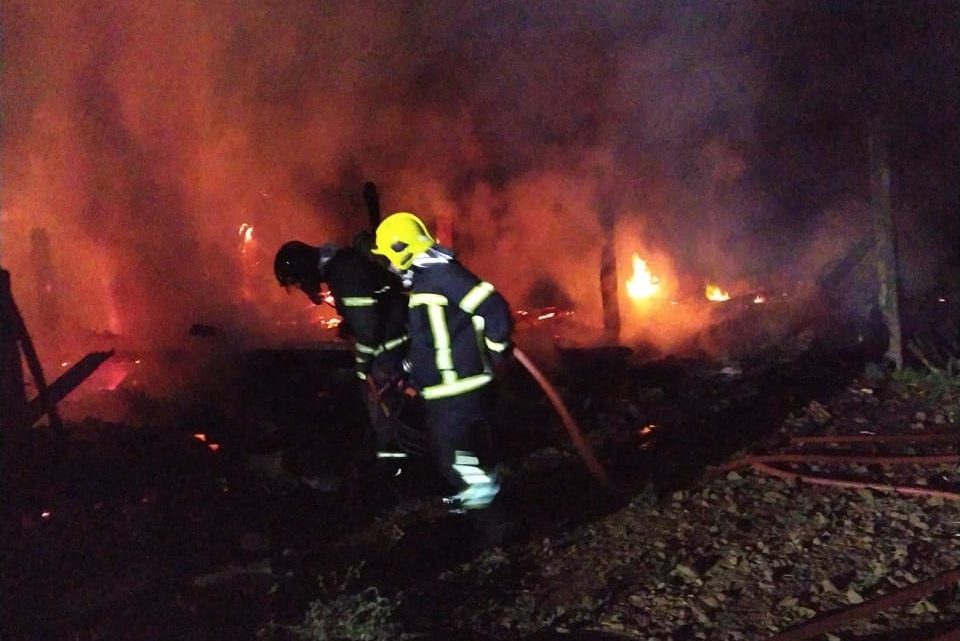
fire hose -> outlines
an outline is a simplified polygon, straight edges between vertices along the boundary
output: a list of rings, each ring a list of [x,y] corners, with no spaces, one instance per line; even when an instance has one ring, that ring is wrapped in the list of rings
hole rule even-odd
[[[715,471],[723,472],[760,463],[766,464],[773,463],[848,464],[873,465],[885,465],[889,466],[931,464],[936,465],[960,463],[960,455],[915,455],[893,456],[857,455],[800,453],[774,453],[745,456],[718,467]]]
[[[584,437],[582,431],[568,410],[560,395],[546,377],[520,348],[514,346],[513,355],[536,381],[550,401],[561,420],[577,452],[593,477],[601,484],[609,489],[613,489],[614,485],[611,481],[604,467],[598,460],[589,444]],[[368,378],[367,383],[372,397],[379,405],[381,411],[387,419],[395,418],[392,411],[383,401],[383,391],[377,387],[372,378]],[[414,392],[410,390],[404,392],[409,395]]]
[[[596,457],[578,425],[571,415],[559,394],[550,382],[522,350],[515,346],[512,353],[516,359],[530,374],[534,378],[550,401],[561,420],[577,452],[591,474],[596,480],[609,489],[614,487],[605,469]]]
[[[925,487],[896,485],[863,481],[854,481],[835,478],[804,474],[783,470],[766,463],[757,462],[752,465],[753,469],[759,472],[793,482],[800,482],[812,485],[828,486],[855,489],[866,489],[878,491],[893,492],[906,495],[941,498],[948,500],[960,500],[960,493],[946,490],[941,490]]]
[[[960,568],[954,568],[928,579],[911,584],[891,593],[825,615],[779,633],[766,641],[799,641],[828,632],[856,620],[866,618],[886,609],[914,601],[922,600],[932,593],[960,582]],[[932,640],[937,641],[941,639],[957,639],[958,630],[953,630],[945,635]]]
[[[776,453],[743,456],[711,469],[711,473],[720,473],[744,467],[751,467],[758,472],[790,481],[813,485],[892,492],[906,495],[934,497],[950,500],[960,500],[960,492],[913,486],[906,486],[864,481],[849,480],[785,470],[775,466],[776,463],[801,463],[878,465],[882,466],[955,464],[960,462],[960,455],[952,454],[898,456],[884,455],[780,452]],[[795,437],[791,439],[791,444],[856,443],[874,444],[885,443],[946,442],[954,440],[956,436],[940,433],[916,434],[879,435],[871,434]]]

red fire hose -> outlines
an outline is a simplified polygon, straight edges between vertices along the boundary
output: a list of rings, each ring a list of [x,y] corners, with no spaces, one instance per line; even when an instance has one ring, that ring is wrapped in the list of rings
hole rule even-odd
[[[799,436],[789,438],[792,445],[817,444],[848,444],[852,443],[879,444],[903,443],[908,444],[926,442],[943,442],[948,443],[957,441],[957,435],[949,432],[935,432],[931,433],[905,434],[862,434],[840,435]]]
[[[513,354],[537,382],[548,398],[562,421],[567,432],[579,455],[594,478],[609,489],[614,487],[605,469],[594,454],[589,444],[585,439],[579,427],[567,409],[561,397],[549,381],[523,351],[514,346]]]
[[[960,455],[947,454],[943,455],[925,455],[883,456],[852,454],[846,454],[784,453],[774,453],[758,455],[748,455],[717,467],[712,471],[719,472],[724,472],[761,463],[800,463],[823,464],[850,464],[891,466],[908,465],[939,465],[960,463]]]
[[[790,481],[798,481],[806,484],[857,489],[869,489],[879,491],[893,492],[906,495],[942,498],[948,500],[960,500],[960,493],[944,490],[939,490],[927,487],[909,486],[903,486],[863,481],[855,481],[804,474],[780,469],[767,463],[757,462],[752,464],[753,470]]]
[[[933,592],[950,586],[960,581],[960,567],[940,573],[932,578],[911,584],[896,591],[856,605],[844,608],[783,631],[767,639],[767,641],[800,641],[835,629],[856,620],[866,618],[878,612],[903,604],[924,599]],[[942,639],[957,639],[955,630],[930,641],[938,641]]]

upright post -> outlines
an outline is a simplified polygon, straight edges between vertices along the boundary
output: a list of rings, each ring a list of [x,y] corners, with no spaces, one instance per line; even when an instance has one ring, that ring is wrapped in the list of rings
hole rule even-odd
[[[621,325],[618,294],[618,279],[616,259],[615,226],[615,213],[611,207],[605,207],[601,211],[600,220],[604,235],[600,263],[600,283],[604,330],[605,336],[608,341],[615,343],[619,341]]]
[[[878,307],[888,331],[889,338],[884,360],[899,370],[903,364],[901,326],[899,310],[899,293],[896,242],[896,233],[893,217],[890,190],[890,170],[887,146],[879,120],[873,120],[869,137],[869,152],[871,199],[874,233],[876,270],[878,285]]]
[[[17,320],[18,315],[13,301],[10,274],[7,270],[0,269],[0,428],[6,428],[14,424],[15,419],[26,414],[27,402],[23,366],[19,349],[19,324]]]

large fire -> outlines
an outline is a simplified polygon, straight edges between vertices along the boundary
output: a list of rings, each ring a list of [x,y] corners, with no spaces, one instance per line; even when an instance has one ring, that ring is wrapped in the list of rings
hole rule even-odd
[[[633,273],[626,283],[627,292],[631,299],[638,300],[647,299],[655,296],[660,293],[661,286],[660,279],[650,272],[646,262],[635,253],[632,256]]]

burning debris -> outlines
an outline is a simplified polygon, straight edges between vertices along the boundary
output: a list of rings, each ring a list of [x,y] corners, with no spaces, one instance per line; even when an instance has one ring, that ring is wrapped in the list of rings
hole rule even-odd
[[[13,297],[9,272],[0,269],[0,391],[0,429],[13,432],[29,429],[43,416],[47,416],[50,427],[61,431],[63,427],[55,405],[94,373],[98,367],[113,355],[112,351],[91,353],[67,369],[52,384],[47,385],[43,369],[29,333]],[[27,363],[37,394],[32,400],[27,398],[26,382],[23,377],[22,360]]]
[[[380,193],[364,176],[377,176],[391,205],[426,213],[439,239],[502,288],[514,309],[521,352],[542,363],[616,482],[633,481],[644,519],[632,523],[618,578],[584,576],[592,601],[569,607],[563,589],[538,593],[568,610],[531,605],[529,585],[480,626],[568,632],[587,623],[625,634],[669,620],[662,638],[711,635],[732,604],[748,609],[785,584],[792,590],[769,610],[798,616],[837,595],[827,588],[804,592],[778,567],[751,567],[767,550],[751,547],[727,571],[757,571],[735,588],[710,582],[712,547],[763,520],[781,527],[763,545],[810,524],[789,510],[813,475],[807,460],[752,461],[791,476],[745,494],[757,511],[690,534],[690,522],[716,503],[735,512],[747,476],[654,506],[642,487],[691,484],[707,458],[759,437],[789,410],[828,430],[843,416],[819,392],[840,390],[867,362],[879,372],[916,366],[949,382],[959,370],[955,165],[958,121],[955,44],[956,8],[950,3],[857,3],[838,21],[835,8],[800,2],[764,3],[759,11],[693,10],[685,3],[559,3],[546,12],[536,3],[385,4],[302,0],[210,3],[12,0],[4,19],[2,260],[17,276],[17,306],[7,271],[0,277],[0,422],[13,485],[17,581],[3,587],[23,604],[28,637],[78,636],[121,638],[154,617],[145,637],[185,638],[206,632],[246,639],[265,604],[299,580],[314,590],[318,557],[338,567],[344,548],[395,570],[412,584],[446,561],[433,514],[419,524],[417,505],[392,522],[382,545],[370,545],[362,521],[377,513],[354,465],[360,424],[341,320],[328,305],[294,304],[272,280],[263,254],[289,236],[344,241],[380,219]],[[612,499],[598,498],[540,393],[512,379],[509,440],[538,537],[567,536]],[[452,577],[469,573],[449,561],[418,603],[450,603]],[[233,585],[248,581],[222,601],[244,602],[226,614],[183,586]],[[559,573],[553,559],[543,564],[545,585],[582,585]],[[647,559],[670,572],[647,566],[643,584],[625,587]],[[509,566],[504,552],[483,557],[487,569]],[[708,584],[717,590],[692,603],[688,594]],[[622,594],[615,617],[596,614]],[[462,609],[443,613],[452,621],[470,620]],[[62,585],[72,599],[43,592]],[[607,550],[592,565],[612,567]],[[900,394],[891,384],[878,404]],[[506,586],[523,572],[503,571]]]

